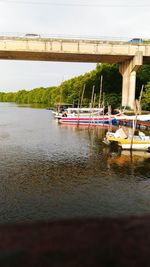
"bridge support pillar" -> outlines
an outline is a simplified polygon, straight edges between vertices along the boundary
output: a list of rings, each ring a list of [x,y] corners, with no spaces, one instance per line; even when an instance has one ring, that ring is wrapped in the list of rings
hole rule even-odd
[[[128,106],[133,109],[134,109],[135,97],[136,79],[136,73],[137,71],[143,63],[143,56],[142,52],[137,52],[133,58],[134,59],[128,60],[120,64],[119,69],[120,72],[123,78],[122,83],[122,106]]]

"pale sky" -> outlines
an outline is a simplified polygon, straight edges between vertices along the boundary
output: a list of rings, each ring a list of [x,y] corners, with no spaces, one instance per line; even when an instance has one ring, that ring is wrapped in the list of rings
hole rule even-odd
[[[4,35],[6,33],[17,34],[21,35],[27,33],[34,33],[48,36],[77,36],[93,38],[94,37],[101,37],[105,36],[110,38],[127,38],[131,39],[136,37],[139,38],[150,38],[149,28],[150,8],[150,2],[145,0],[141,1],[142,0],[0,0],[0,35]],[[60,84],[64,80],[80,75],[95,68],[95,64],[79,63],[42,62],[14,61],[0,60],[0,91],[16,91],[22,89],[31,89],[37,87],[46,87]]]

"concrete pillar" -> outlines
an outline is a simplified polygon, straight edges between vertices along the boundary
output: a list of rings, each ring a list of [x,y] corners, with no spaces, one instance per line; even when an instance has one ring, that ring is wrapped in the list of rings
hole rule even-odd
[[[119,70],[122,76],[122,106],[127,106],[128,104],[129,88],[129,76],[130,78],[129,71],[129,67],[128,69],[130,62],[131,61],[127,61],[123,62],[119,67]]]
[[[139,68],[143,63],[143,57],[142,52],[137,52],[135,56],[130,60],[128,60],[120,64],[119,69],[120,72],[123,78],[122,83],[122,106],[128,106],[133,109],[134,109],[135,97],[136,78],[136,73]]]
[[[135,99],[136,83],[136,71],[132,71],[130,74],[130,78],[129,89],[128,106],[132,108],[133,109],[134,109],[135,103]]]

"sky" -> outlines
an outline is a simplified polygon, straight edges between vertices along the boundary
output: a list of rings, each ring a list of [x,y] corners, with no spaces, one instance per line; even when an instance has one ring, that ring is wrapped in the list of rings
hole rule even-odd
[[[123,39],[142,38],[150,38],[149,29],[150,3],[146,0],[140,1],[142,0],[0,0],[0,35],[8,34],[21,36],[27,33],[34,33],[39,34],[42,36],[66,36],[71,37],[75,36],[84,38],[98,38],[105,37],[111,39],[119,38]],[[29,90],[38,87],[45,87],[58,85],[63,81],[85,73],[95,68],[96,64],[91,63],[79,63],[24,61],[18,61],[0,60],[0,92],[16,91],[24,89]]]

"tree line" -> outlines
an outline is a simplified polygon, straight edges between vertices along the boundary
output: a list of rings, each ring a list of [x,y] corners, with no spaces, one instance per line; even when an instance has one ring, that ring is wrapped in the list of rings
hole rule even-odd
[[[122,78],[119,72],[119,66],[116,64],[111,65],[109,64],[97,64],[95,69],[91,71],[77,77],[67,80],[63,82],[58,86],[48,87],[46,88],[42,87],[33,89],[29,91],[24,89],[17,92],[10,92],[6,93],[4,92],[0,92],[0,102],[13,102],[25,104],[44,104],[48,107],[54,107],[58,103],[62,103],[78,105],[84,88],[84,94],[82,104],[84,106],[89,106],[91,98],[93,87],[94,87],[95,102],[95,106],[98,105],[100,92],[101,77],[103,77],[102,89],[102,93],[103,99],[107,105],[111,105],[113,109],[121,106],[122,84]],[[150,65],[143,65],[137,73],[136,94],[136,98],[139,98],[141,88],[144,84],[144,91],[142,95],[142,99],[141,103],[143,109],[150,110]]]

